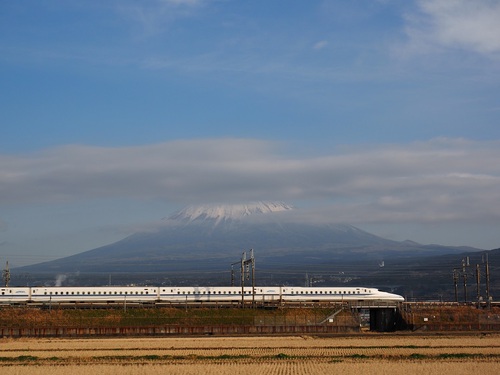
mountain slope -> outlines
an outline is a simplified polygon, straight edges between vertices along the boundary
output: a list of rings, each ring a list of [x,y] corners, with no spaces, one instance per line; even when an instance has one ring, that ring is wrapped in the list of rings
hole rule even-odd
[[[295,267],[310,264],[322,265],[358,261],[379,261],[388,257],[392,259],[457,252],[465,249],[442,247],[428,247],[408,241],[402,242],[391,241],[374,235],[347,224],[318,224],[292,221],[286,214],[293,211],[292,207],[280,202],[259,202],[251,204],[239,205],[189,207],[163,220],[162,225],[154,232],[144,232],[136,233],[120,241],[88,251],[56,260],[20,268],[27,272],[41,271],[52,272],[157,272],[192,270],[214,270],[227,269],[231,263],[238,261],[243,250],[255,249],[260,267]]]

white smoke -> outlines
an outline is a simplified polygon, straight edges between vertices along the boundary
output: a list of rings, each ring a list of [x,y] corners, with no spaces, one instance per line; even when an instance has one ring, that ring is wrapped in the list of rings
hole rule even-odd
[[[60,274],[56,276],[55,285],[55,286],[59,287],[63,285],[62,284],[68,277],[68,276],[64,274]]]

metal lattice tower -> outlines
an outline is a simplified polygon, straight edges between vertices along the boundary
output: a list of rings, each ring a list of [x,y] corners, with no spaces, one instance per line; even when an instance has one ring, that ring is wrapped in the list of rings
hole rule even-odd
[[[6,262],[6,266],[2,273],[2,277],[4,282],[5,287],[8,287],[10,282],[11,277],[10,272],[8,261]]]

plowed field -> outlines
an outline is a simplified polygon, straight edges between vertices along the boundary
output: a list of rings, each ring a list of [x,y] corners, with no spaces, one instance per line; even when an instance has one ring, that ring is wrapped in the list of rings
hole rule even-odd
[[[456,374],[500,374],[500,334],[452,336],[434,335],[423,336],[366,334],[362,335],[335,337],[225,337],[82,339],[0,339],[0,370],[2,374],[77,374],[97,373],[101,375],[118,373],[123,374],[254,374],[330,374],[334,373],[349,374],[386,374],[390,373],[421,374],[451,373]]]

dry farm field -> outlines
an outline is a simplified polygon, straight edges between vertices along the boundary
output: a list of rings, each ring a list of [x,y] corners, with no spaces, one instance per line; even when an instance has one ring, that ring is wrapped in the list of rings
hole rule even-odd
[[[0,370],[2,374],[71,374],[97,373],[101,375],[112,374],[216,374],[220,375],[251,374],[352,374],[386,374],[390,373],[423,374],[451,373],[456,374],[500,374],[500,334],[438,335],[410,335],[362,334],[360,335],[322,337],[300,336],[263,337],[112,338],[72,339],[0,339]]]

